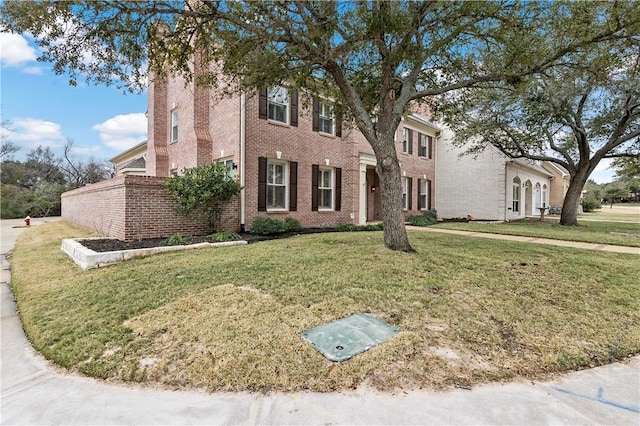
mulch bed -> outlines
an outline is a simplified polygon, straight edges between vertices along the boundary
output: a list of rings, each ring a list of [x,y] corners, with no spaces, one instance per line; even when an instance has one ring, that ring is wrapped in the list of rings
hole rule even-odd
[[[129,241],[125,241],[114,239],[94,239],[80,240],[79,243],[88,248],[97,252],[102,252],[128,250],[147,248],[152,248],[168,246],[167,242],[168,238],[152,238],[150,239],[145,239]],[[336,228],[305,228],[299,231],[277,234],[267,235],[263,235],[248,233],[239,233],[240,239],[252,243],[274,239],[287,238],[297,235],[314,233],[337,232]],[[213,239],[206,236],[191,236],[188,242],[180,245],[188,245],[206,242],[211,243],[218,242]]]

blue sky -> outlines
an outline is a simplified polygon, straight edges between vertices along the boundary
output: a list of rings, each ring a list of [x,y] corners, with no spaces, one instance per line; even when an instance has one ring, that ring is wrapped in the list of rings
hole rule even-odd
[[[73,139],[75,148],[72,154],[79,159],[87,159],[91,157],[99,161],[108,159],[146,139],[147,125],[145,114],[147,107],[146,93],[132,95],[126,94],[114,87],[88,85],[80,80],[77,87],[70,86],[66,75],[55,75],[50,64],[36,61],[38,50],[30,38],[16,34],[0,33],[0,83],[1,122],[8,122],[9,131],[2,129],[3,134],[22,148],[14,157],[22,161],[28,152],[39,146],[48,146],[57,153],[61,153],[67,139]]]
[[[0,115],[3,123],[8,122],[9,129],[0,129],[10,140],[22,147],[14,158],[22,161],[27,153],[38,146],[49,147],[57,153],[61,153],[67,139],[74,140],[74,157],[85,160],[91,158],[100,161],[106,160],[146,139],[147,135],[147,121],[145,115],[147,108],[146,94],[126,94],[114,87],[88,85],[80,80],[77,87],[70,86],[66,75],[54,75],[51,64],[36,61],[39,49],[28,36],[0,32],[0,102],[1,106]],[[607,168],[611,161],[603,161],[590,177],[599,184],[613,181],[613,172]]]

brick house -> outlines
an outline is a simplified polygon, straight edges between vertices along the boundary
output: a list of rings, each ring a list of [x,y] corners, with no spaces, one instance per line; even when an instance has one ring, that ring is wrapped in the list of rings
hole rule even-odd
[[[218,230],[248,230],[256,216],[294,217],[305,227],[324,227],[347,223],[358,224],[382,220],[380,186],[375,170],[376,160],[372,149],[358,129],[342,121],[332,102],[304,93],[290,93],[280,86],[226,97],[218,97],[215,89],[185,82],[181,77],[164,80],[150,79],[148,91],[148,141],[114,158],[117,174],[113,179],[65,193],[62,197],[62,218],[105,235],[125,240],[203,232],[202,224],[176,217],[173,211],[173,202],[162,190],[162,180],[184,169],[217,161],[227,163],[243,187],[241,194],[226,206]],[[404,116],[396,134],[396,145],[402,173],[404,210],[407,217],[433,208],[435,204],[435,163],[437,142],[441,130],[416,112]],[[138,167],[143,163],[146,170],[142,174]]]
[[[304,226],[333,226],[343,223],[363,224],[382,219],[378,179],[374,169],[376,162],[372,149],[357,129],[342,122],[331,102],[308,94],[292,93],[281,87],[266,88],[255,93],[247,93],[219,99],[212,89],[174,78],[167,81],[151,81],[148,93],[149,139],[146,156],[146,173],[151,176],[166,177],[183,169],[216,161],[229,164],[243,187],[237,206],[237,229],[250,228],[255,217],[267,215],[275,218],[294,217]],[[410,216],[431,208],[434,204],[435,153],[439,129],[418,114],[408,114],[398,128],[396,140],[403,177],[405,215]]]

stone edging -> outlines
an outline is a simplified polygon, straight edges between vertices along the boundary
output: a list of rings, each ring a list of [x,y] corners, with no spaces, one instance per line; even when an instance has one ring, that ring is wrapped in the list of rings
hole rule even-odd
[[[79,242],[84,239],[63,239],[61,245],[61,250],[66,254],[79,266],[84,270],[98,268],[119,263],[134,258],[148,256],[159,253],[182,250],[202,248],[221,247],[240,245],[248,244],[245,240],[213,243],[201,243],[189,245],[181,245],[139,249],[125,250],[105,252],[97,252],[84,246]]]

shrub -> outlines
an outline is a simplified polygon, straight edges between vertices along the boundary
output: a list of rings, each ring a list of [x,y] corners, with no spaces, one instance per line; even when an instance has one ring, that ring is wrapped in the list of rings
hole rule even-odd
[[[203,166],[185,169],[182,175],[175,174],[164,182],[163,189],[175,199],[177,204],[176,212],[185,217],[201,216],[206,220],[209,232],[213,230],[222,210],[222,206],[240,192],[241,187],[236,179],[230,176],[228,167],[221,163],[213,163]]]
[[[289,217],[287,217],[284,222],[288,232],[298,231],[302,229],[302,227],[300,223],[297,219]]]
[[[379,231],[383,230],[383,223],[377,224],[371,224],[359,226],[352,224],[341,224],[337,226],[337,230],[341,232],[367,231]]]
[[[287,224],[283,221],[278,219],[272,218],[265,216],[260,216],[255,218],[252,224],[250,231],[252,233],[265,235],[283,233],[288,231]]]
[[[358,229],[358,227],[356,225],[348,223],[344,224],[340,224],[337,226],[337,230],[340,232],[350,232],[357,231]]]
[[[586,198],[581,200],[581,204],[584,212],[590,212],[601,208],[601,204],[600,201],[599,201],[594,198]]]
[[[182,245],[190,243],[193,239],[191,236],[185,236],[178,234],[172,236],[167,239],[166,244],[171,246],[178,245]]]
[[[434,210],[429,210],[420,215],[410,216],[407,220],[411,225],[423,227],[429,226],[437,223],[437,212]]]
[[[238,240],[241,238],[240,235],[234,232],[218,232],[207,236],[209,238],[217,242],[225,242]]]

